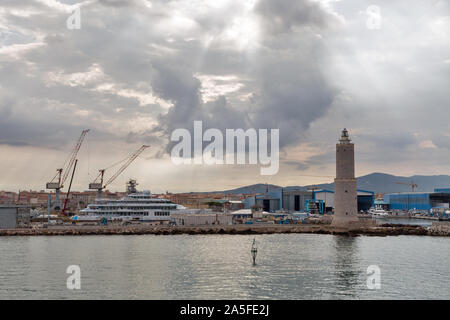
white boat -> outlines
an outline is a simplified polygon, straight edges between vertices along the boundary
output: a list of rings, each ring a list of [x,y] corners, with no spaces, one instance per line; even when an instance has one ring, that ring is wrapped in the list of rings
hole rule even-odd
[[[73,218],[73,220],[80,221],[99,221],[105,218],[110,221],[113,220],[130,221],[130,220],[147,222],[158,221],[162,222],[171,220],[171,213],[185,208],[166,199],[154,198],[148,190],[143,192],[132,193],[118,200],[110,199],[97,199],[95,204],[90,204],[84,209],[80,210],[80,215]]]
[[[389,213],[383,209],[378,207],[376,208],[370,208],[368,212],[368,213],[372,215],[372,217],[376,217],[380,218],[381,217],[385,217],[389,216]]]

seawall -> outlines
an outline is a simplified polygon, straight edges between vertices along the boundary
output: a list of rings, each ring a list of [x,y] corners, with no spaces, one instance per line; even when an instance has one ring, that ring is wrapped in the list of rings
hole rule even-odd
[[[218,234],[280,234],[297,233],[326,234],[350,236],[395,236],[402,235],[445,236],[450,236],[450,225],[441,225],[433,226],[428,228],[420,226],[404,225],[389,225],[389,224],[351,229],[337,228],[330,225],[320,225],[308,224],[306,225],[232,225],[222,226],[218,225],[206,226],[154,226],[142,225],[120,226],[52,226],[48,228],[14,229],[0,230],[0,236],[46,236],[115,235],[142,235],[146,234],[161,235],[173,235],[184,234],[195,235]]]

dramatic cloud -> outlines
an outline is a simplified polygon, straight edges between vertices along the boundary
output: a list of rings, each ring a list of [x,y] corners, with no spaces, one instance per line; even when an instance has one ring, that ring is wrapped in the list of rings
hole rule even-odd
[[[257,169],[241,168],[173,168],[168,157],[170,133],[178,127],[192,130],[193,120],[202,120],[205,128],[279,128],[282,162],[281,172],[269,182],[284,184],[306,184],[315,180],[293,178],[298,173],[329,175],[334,174],[334,144],[341,128],[348,127],[357,146],[358,170],[360,174],[375,171],[402,173],[442,173],[450,168],[446,160],[450,155],[449,95],[450,75],[450,4],[446,1],[377,1],[381,18],[379,28],[373,29],[368,25],[370,1],[296,0],[222,0],[218,1],[110,0],[3,0],[0,9],[0,147],[3,166],[33,152],[43,152],[39,159],[46,162],[45,169],[57,164],[61,154],[66,154],[82,129],[90,128],[91,163],[86,169],[114,162],[144,143],[153,145],[150,152],[130,172],[149,184],[155,184],[150,168],[159,168],[161,188],[171,189],[177,179],[185,179],[177,187],[192,187],[192,179],[198,180],[198,188],[217,188],[208,179],[214,176],[225,188],[229,178],[238,177],[242,184],[256,182]],[[27,167],[27,177],[34,170],[40,173],[31,181],[5,173],[0,188],[8,189],[13,180],[16,185],[42,186],[43,167],[36,163]],[[68,29],[65,22],[77,6],[81,10],[81,29]],[[199,169],[205,179],[197,179]],[[425,165],[432,157],[433,166]],[[87,178],[79,179],[84,186]]]

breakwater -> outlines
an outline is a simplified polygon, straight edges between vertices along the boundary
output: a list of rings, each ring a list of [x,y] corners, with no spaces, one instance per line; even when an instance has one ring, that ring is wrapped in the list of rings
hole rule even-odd
[[[386,224],[375,226],[355,228],[353,229],[337,228],[330,225],[321,225],[307,224],[305,225],[234,225],[222,226],[218,225],[206,226],[156,226],[142,225],[120,226],[54,226],[47,228],[18,229],[0,230],[0,236],[59,236],[82,235],[141,235],[145,234],[162,235],[172,235],[185,234],[194,235],[217,234],[276,234],[299,233],[324,234],[351,236],[358,236],[362,235],[371,236],[423,235],[424,236],[450,236],[450,227],[448,224],[442,225],[434,225],[430,227],[425,227],[414,225],[406,225]]]

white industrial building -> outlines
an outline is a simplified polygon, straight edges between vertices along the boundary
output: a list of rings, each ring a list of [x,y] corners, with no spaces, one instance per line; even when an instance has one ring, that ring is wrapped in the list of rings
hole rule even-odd
[[[231,225],[233,221],[232,218],[233,216],[230,214],[220,213],[216,214],[212,213],[172,213],[171,216],[171,220],[177,225],[191,226],[210,225]]]

